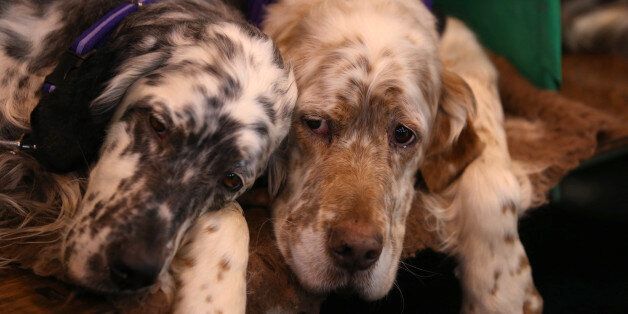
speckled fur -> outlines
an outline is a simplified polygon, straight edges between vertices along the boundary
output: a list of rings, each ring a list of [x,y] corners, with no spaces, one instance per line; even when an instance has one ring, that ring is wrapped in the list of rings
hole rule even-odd
[[[273,43],[258,30],[245,23],[238,13],[217,1],[190,0],[174,1],[164,0],[144,7],[138,12],[126,18],[94,56],[93,61],[105,55],[114,62],[101,69],[100,80],[76,83],[90,86],[64,86],[88,91],[94,96],[87,104],[94,119],[106,121],[103,141],[97,160],[89,168],[88,173],[52,174],[41,168],[29,156],[0,147],[0,219],[0,244],[3,248],[0,259],[17,262],[42,274],[53,274],[96,291],[115,292],[120,290],[108,277],[108,258],[116,255],[120,247],[131,245],[155,253],[164,274],[186,229],[202,214],[217,211],[248,188],[266,167],[271,155],[287,133],[296,96],[296,86],[290,67],[284,63]],[[29,114],[37,104],[43,79],[53,68],[62,53],[79,33],[119,2],[111,0],[90,1],[68,0],[44,2],[28,1],[1,2],[0,7],[0,94],[0,139],[15,139],[29,128]],[[232,193],[219,183],[227,172],[234,172],[243,179],[244,187]],[[148,123],[151,116],[163,122],[168,130],[164,137],[157,136]],[[89,61],[85,67],[104,64]]]
[[[393,285],[403,244],[406,220],[415,192],[415,176],[431,145],[451,147],[467,124],[467,117],[474,112],[472,95],[464,82],[454,74],[444,71],[438,58],[437,39],[434,18],[419,1],[371,0],[367,1],[285,0],[270,7],[264,29],[277,43],[285,58],[293,63],[300,93],[292,129],[286,145],[286,181],[273,206],[274,230],[281,252],[301,283],[309,290],[323,293],[347,287],[367,299],[382,298]],[[335,265],[327,246],[332,229],[337,225],[354,223],[372,226],[382,236],[383,250],[377,261],[367,270],[349,272]],[[310,130],[303,120],[312,117],[325,118],[331,126],[330,138],[322,138]],[[400,146],[395,143],[392,135],[396,126],[401,123],[409,127],[416,135],[416,141],[409,145]]]

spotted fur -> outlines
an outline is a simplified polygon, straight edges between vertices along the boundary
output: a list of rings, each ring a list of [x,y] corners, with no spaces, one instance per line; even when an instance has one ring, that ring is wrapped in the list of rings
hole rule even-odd
[[[411,201],[426,212],[427,224],[435,234],[438,248],[458,258],[464,297],[463,312],[492,313],[529,313],[542,311],[542,301],[535,289],[526,255],[517,234],[517,218],[530,203],[529,181],[510,160],[505,139],[502,110],[497,92],[496,73],[474,36],[462,23],[452,19],[441,40],[436,34],[433,16],[417,1],[368,0],[364,1],[325,1],[283,0],[271,8],[264,28],[275,40],[287,59],[293,61],[300,93],[287,148],[287,179],[273,207],[275,234],[282,254],[302,284],[308,289],[323,293],[346,287],[369,299],[382,298],[393,286],[405,231],[405,221]],[[381,255],[372,267],[363,271],[347,272],[335,266],[327,246],[335,224],[358,224],[365,222],[381,231],[384,245]],[[391,126],[401,122],[414,130],[420,140],[416,144],[400,148],[391,143]],[[333,130],[329,139],[317,138],[301,120],[313,116],[324,117],[330,121]],[[415,173],[418,192],[413,187]]]
[[[51,100],[38,116],[42,123],[56,123],[63,129],[65,121],[48,121],[46,111],[53,111],[58,103],[86,113],[90,124],[76,128],[88,162],[93,148],[94,158],[87,171],[58,175],[47,172],[26,155],[0,147],[0,171],[3,182],[0,192],[0,236],[1,258],[7,261],[16,261],[45,273],[44,267],[63,265],[71,282],[97,291],[112,292],[127,290],[110,279],[111,264],[121,253],[147,257],[164,273],[186,228],[201,214],[216,211],[245,191],[264,170],[273,152],[287,133],[296,96],[296,85],[290,68],[282,59],[273,43],[257,29],[245,23],[238,13],[216,0],[165,0],[143,7],[122,22],[99,49],[66,81],[59,85]],[[0,114],[0,139],[15,139],[30,127],[29,115],[41,97],[40,89],[43,81],[75,37],[120,1],[112,0],[84,1],[80,0],[38,1],[23,0],[0,3]],[[243,188],[231,192],[221,183],[226,173],[236,173],[243,180]],[[158,135],[151,126],[153,118],[163,124],[167,131]],[[41,245],[41,240],[52,241]]]
[[[414,195],[415,175],[433,141],[448,147],[457,138],[473,110],[473,98],[465,84],[455,74],[443,72],[438,56],[435,20],[428,10],[417,1],[368,0],[362,1],[287,0],[270,7],[264,30],[276,41],[284,56],[294,63],[300,93],[292,129],[286,144],[286,181],[273,207],[274,228],[279,247],[285,259],[305,287],[318,292],[327,292],[346,287],[369,299],[382,298],[393,285],[403,244],[406,220]],[[377,261],[367,269],[353,272],[337,267],[328,248],[334,228],[359,225],[375,231],[383,246]],[[323,118],[331,124],[329,138],[322,138],[310,130],[304,120],[313,117]],[[394,129],[401,123],[415,132],[416,140],[408,145],[397,145],[393,138]],[[437,127],[444,136],[433,133]]]
[[[201,313],[211,308],[211,313],[245,313],[246,303],[246,275],[248,259],[248,228],[240,207],[235,203],[231,203],[219,212],[201,216],[192,229],[187,233],[180,250],[178,258],[174,262],[171,271],[176,278],[181,282],[177,290],[174,307],[177,313]]]
[[[511,161],[505,136],[503,111],[497,89],[497,72],[473,34],[464,24],[455,19],[449,19],[441,41],[440,55],[446,68],[458,74],[467,82],[474,94],[477,102],[477,115],[473,119],[474,130],[484,148],[479,155],[463,167],[463,171],[457,179],[448,184],[438,193],[422,196],[425,208],[432,214],[443,250],[457,257],[459,261],[458,272],[463,290],[463,313],[541,313],[543,302],[534,285],[528,260],[518,235],[517,223],[519,218],[531,203],[530,183],[522,169]]]

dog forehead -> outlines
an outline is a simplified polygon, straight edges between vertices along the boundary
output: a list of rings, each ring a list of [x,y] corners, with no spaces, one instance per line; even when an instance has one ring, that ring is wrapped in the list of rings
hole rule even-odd
[[[429,125],[432,114],[432,93],[437,94],[438,86],[438,80],[431,76],[428,71],[410,71],[392,57],[369,58],[359,53],[352,57],[344,59],[336,59],[336,64],[332,67],[323,70],[319,73],[320,79],[305,88],[300,96],[299,111],[303,114],[323,114],[328,116],[342,124],[362,123],[387,126],[393,120],[414,126],[421,133],[425,132]]]
[[[253,51],[243,52],[238,56],[232,56],[226,59],[224,55],[208,58],[205,54],[206,50],[201,47],[186,47],[175,57],[171,58],[166,65],[152,73],[145,76],[139,81],[140,87],[135,89],[134,99],[143,97],[148,94],[154,95],[163,100],[173,111],[188,110],[192,107],[199,113],[215,111],[233,112],[235,116],[240,112],[247,113],[240,115],[240,120],[249,119],[244,123],[253,123],[256,118],[265,117],[272,120],[264,106],[280,107],[286,102],[284,98],[290,88],[290,72],[280,67],[283,63],[277,64],[273,55],[275,49],[271,42],[263,41],[258,44],[266,48]]]
[[[293,87],[294,78],[289,68],[284,65],[282,59],[273,43],[268,38],[249,29],[244,25],[227,23],[212,26],[205,41],[192,45],[177,47],[171,52],[163,65],[138,80],[126,93],[124,104],[118,114],[125,114],[123,108],[128,108],[143,102],[143,106],[150,108],[172,122],[187,135],[206,137],[211,136],[215,139],[229,139],[241,155],[251,163],[253,167],[258,167],[285,134],[296,96],[296,87]]]
[[[276,132],[263,106],[254,99],[243,97],[236,99],[229,99],[209,93],[201,92],[182,93],[180,97],[168,97],[167,89],[158,89],[153,93],[149,93],[130,104],[127,112],[131,112],[136,108],[165,123],[170,128],[168,140],[173,145],[172,149],[180,151],[177,155],[188,160],[190,164],[197,164],[212,163],[224,168],[231,168],[235,162],[242,161],[241,167],[254,169],[264,162],[264,156],[268,154],[271,144],[271,138]],[[126,130],[126,136],[134,139],[134,144],[132,150],[140,154],[148,148],[158,145],[149,139],[141,139],[146,136],[139,123],[130,121],[130,116],[121,118],[131,123]]]

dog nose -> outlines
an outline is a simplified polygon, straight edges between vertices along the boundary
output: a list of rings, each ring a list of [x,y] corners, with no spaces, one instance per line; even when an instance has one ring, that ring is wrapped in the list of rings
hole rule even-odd
[[[130,247],[122,250],[113,258],[109,259],[110,269],[110,278],[121,290],[135,290],[150,286],[155,283],[160,272],[162,264],[160,258],[155,254],[148,253],[148,250],[137,250]]]
[[[352,271],[363,270],[367,269],[377,261],[381,253],[383,246],[382,236],[375,227],[369,224],[359,223],[348,223],[333,227],[330,231],[330,238],[328,244],[328,249],[336,265],[347,270]]]

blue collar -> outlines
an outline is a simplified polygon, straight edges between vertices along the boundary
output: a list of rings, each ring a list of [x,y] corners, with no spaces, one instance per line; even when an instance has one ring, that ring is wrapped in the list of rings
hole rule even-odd
[[[64,80],[70,72],[78,68],[91,53],[100,45],[104,42],[113,29],[117,26],[129,15],[135,12],[141,7],[152,3],[159,0],[134,0],[129,3],[123,3],[110,11],[79,36],[64,54],[52,73],[45,78],[43,89],[44,93],[52,93],[60,82]]]

